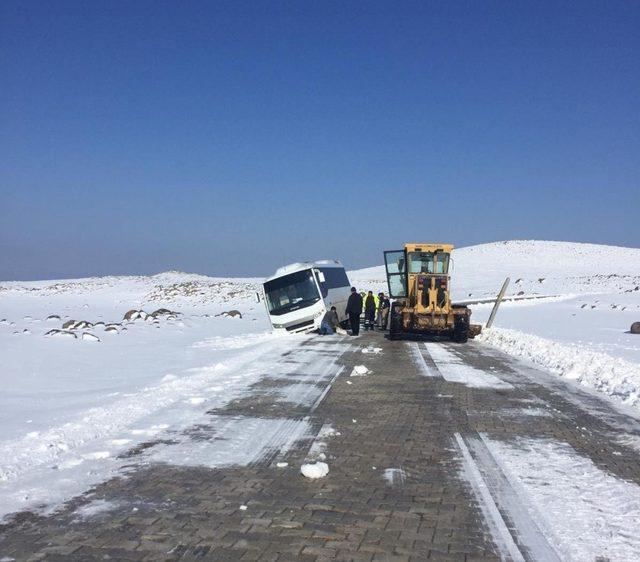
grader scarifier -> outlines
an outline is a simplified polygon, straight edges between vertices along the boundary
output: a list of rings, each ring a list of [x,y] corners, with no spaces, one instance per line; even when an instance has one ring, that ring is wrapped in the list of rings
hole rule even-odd
[[[404,249],[384,252],[389,294],[394,301],[390,313],[390,339],[398,339],[405,335],[438,335],[451,337],[456,342],[463,343],[481,332],[481,326],[470,324],[471,310],[465,305],[451,303],[451,281],[449,270],[453,245],[428,243],[420,244],[405,244]]]

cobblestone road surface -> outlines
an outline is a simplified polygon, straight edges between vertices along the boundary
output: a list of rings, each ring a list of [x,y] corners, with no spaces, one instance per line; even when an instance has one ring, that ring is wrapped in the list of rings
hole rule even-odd
[[[617,412],[604,401],[476,343],[461,347],[447,342],[389,342],[379,332],[358,337],[314,337],[281,358],[292,366],[277,377],[266,374],[250,394],[210,413],[211,423],[191,429],[194,442],[210,442],[212,449],[229,445],[219,430],[228,419],[265,418],[304,423],[310,430],[292,442],[264,435],[265,448],[246,465],[214,468],[181,466],[145,460],[144,454],[163,443],[151,443],[130,453],[132,465],[126,477],[107,481],[48,517],[24,512],[0,527],[0,559],[7,560],[372,560],[515,560],[558,559],[557,554],[502,473],[500,465],[485,445],[486,439],[512,440],[518,437],[546,437],[565,442],[610,474],[640,484],[640,459],[635,449],[622,445],[620,437],[640,436],[638,421]],[[305,460],[316,458],[323,452],[330,469],[329,476],[318,480],[305,479],[298,470]],[[365,365],[370,371],[366,376],[349,376],[356,365]],[[318,363],[301,361],[300,357],[322,357],[322,373],[315,372]],[[532,405],[545,410],[545,415],[526,415],[521,412]]]

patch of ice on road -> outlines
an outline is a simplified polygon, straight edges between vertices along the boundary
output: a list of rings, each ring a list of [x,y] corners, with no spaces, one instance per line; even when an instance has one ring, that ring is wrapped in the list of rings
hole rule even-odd
[[[625,447],[631,448],[640,453],[640,435],[626,434],[624,435],[616,435],[614,438],[617,443]]]
[[[438,343],[426,342],[425,346],[443,378],[447,381],[464,384],[471,387],[478,388],[513,389],[512,385],[500,379],[494,375],[476,368],[464,362],[462,358],[450,351],[444,346]]]
[[[566,560],[584,561],[599,558],[613,560],[640,560],[640,488],[637,484],[619,479],[597,467],[590,459],[579,454],[567,444],[549,440],[519,439],[513,444],[486,439],[487,445],[495,457],[499,460],[511,479],[515,478],[537,512],[536,516],[544,520],[536,522],[550,534],[549,539]]]
[[[298,441],[308,436],[311,428],[308,419],[270,419],[239,416],[210,416],[213,430],[222,439],[204,439],[194,440],[188,439],[175,443],[158,445],[148,451],[149,461],[162,462],[182,466],[203,466],[213,468],[228,466],[244,466],[272,455],[284,454]]]
[[[246,505],[240,505],[239,508],[241,511],[246,511],[248,508],[248,506]]]
[[[77,519],[84,520],[112,511],[118,508],[120,504],[116,502],[112,502],[104,499],[97,499],[76,509],[74,513]]]
[[[542,408],[515,408],[511,409],[505,409],[500,412],[505,416],[520,417],[526,416],[537,417],[551,417],[552,415],[549,411]]]
[[[478,339],[502,350],[511,355],[528,360],[562,377],[574,380],[580,384],[607,394],[625,404],[637,406],[640,400],[640,365],[602,353],[596,352],[576,344],[559,343],[536,336],[513,330],[492,327],[484,330]]]
[[[301,473],[306,477],[310,479],[317,479],[325,477],[329,473],[329,468],[327,464],[323,462],[318,462],[314,463],[303,464],[301,467]]]
[[[288,462],[279,462],[275,465],[279,468],[283,468],[288,467]]]
[[[422,353],[422,349],[419,342],[413,342],[410,346],[410,351],[412,356],[418,367],[420,372],[423,376],[430,377],[439,378],[440,376],[437,370],[432,366],[428,365]]]
[[[379,354],[382,352],[382,348],[378,347],[369,346],[364,348],[360,351],[364,354]]]
[[[341,435],[332,426],[331,424],[324,424],[319,431],[314,440],[307,454],[307,460],[318,460],[316,459],[324,460],[320,457],[324,456],[327,448],[327,439],[334,436]]]
[[[406,481],[406,474],[402,468],[386,468],[383,473],[383,477],[387,482],[391,486],[403,486]]]
[[[492,539],[499,551],[501,560],[512,560],[516,562],[526,562],[516,543],[493,499],[491,492],[485,481],[464,440],[458,432],[453,435],[462,456],[461,476],[469,483],[473,491]]]
[[[371,372],[366,366],[362,365],[358,365],[354,366],[351,373],[350,372],[350,377],[359,376],[366,376],[366,375],[371,373]]]

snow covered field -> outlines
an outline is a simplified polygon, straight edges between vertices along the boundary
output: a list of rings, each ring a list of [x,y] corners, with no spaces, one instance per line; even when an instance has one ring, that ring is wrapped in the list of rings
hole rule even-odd
[[[277,371],[277,356],[294,345],[292,337],[273,336],[263,305],[254,301],[259,279],[226,279],[172,272],[149,277],[114,277],[65,281],[0,283],[0,348],[2,352],[0,411],[0,517],[23,508],[49,507],[122,470],[127,461],[117,456],[136,446],[194,424],[207,410],[222,406],[243,394],[266,371]],[[640,319],[640,250],[558,242],[507,242],[465,248],[455,251],[454,293],[457,300],[484,300],[495,295],[506,275],[512,278],[508,296],[549,298],[504,303],[494,328],[482,335],[482,341],[539,364],[556,373],[598,389],[629,404],[637,405],[640,386],[640,336],[627,333],[632,322]],[[350,281],[362,290],[387,290],[382,266],[351,272]],[[178,447],[161,450],[159,461],[176,462],[186,453]],[[491,304],[475,304],[474,321],[486,320]],[[127,321],[124,315],[131,310],[144,310]],[[222,313],[238,310],[242,318]],[[291,428],[292,432],[304,433],[305,427]],[[236,458],[231,450],[227,459],[231,464]],[[191,450],[189,454],[204,455],[206,451]],[[72,320],[77,321],[65,330],[62,326]],[[452,359],[440,357],[445,365]]]
[[[291,345],[271,333],[263,308],[255,302],[256,280],[246,279],[225,280],[185,274],[170,273],[149,277],[127,277],[27,283],[1,283],[0,288],[0,346],[4,365],[0,374],[3,390],[0,400],[0,516],[25,507],[52,505],[117,472],[124,463],[116,457],[136,445],[193,423],[205,410],[226,404],[257,379],[269,362],[269,357],[263,357],[256,367],[251,364],[260,356],[275,356]],[[149,313],[164,308],[177,312],[128,321],[122,319],[129,310],[142,308]],[[94,326],[65,330],[71,334],[44,335],[71,320],[91,322]],[[231,310],[240,310],[243,318],[220,315]],[[94,334],[100,341],[82,339],[82,334]]]

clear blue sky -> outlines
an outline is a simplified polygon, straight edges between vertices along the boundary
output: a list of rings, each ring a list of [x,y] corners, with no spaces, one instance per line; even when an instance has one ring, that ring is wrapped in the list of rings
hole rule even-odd
[[[172,268],[216,275],[265,275],[286,261],[340,257],[349,268],[381,264],[381,252],[409,241],[450,241],[458,245],[517,238],[555,239],[640,246],[640,5],[637,1],[515,2],[164,2],[47,2],[0,2],[0,280],[159,272]]]

